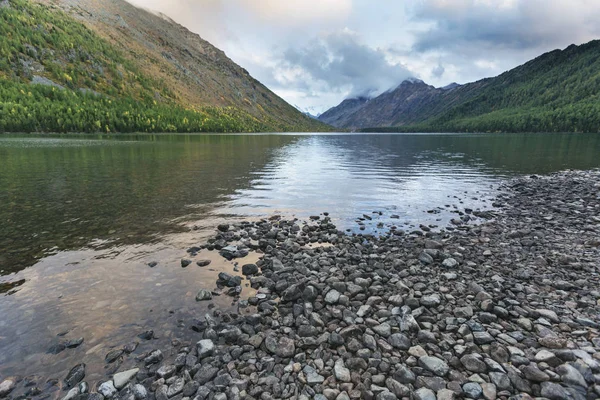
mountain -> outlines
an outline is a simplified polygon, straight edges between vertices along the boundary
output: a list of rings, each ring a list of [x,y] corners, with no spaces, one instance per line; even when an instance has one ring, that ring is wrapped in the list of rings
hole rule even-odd
[[[256,131],[323,130],[329,127],[303,115],[276,95],[227,57],[223,52],[163,15],[153,13],[137,8],[122,0],[1,0],[0,8],[0,131],[177,131],[182,132],[205,131]]]
[[[356,111],[360,110],[370,99],[366,97],[358,97],[345,100],[337,106],[330,109],[320,115],[318,119],[323,122],[330,125],[341,128],[352,128],[352,124],[349,121]]]
[[[369,100],[357,101],[353,99],[343,101],[340,105],[329,110],[321,115],[320,120],[336,127],[355,130],[367,127],[384,127],[417,122],[424,109],[431,107],[433,103],[437,102],[443,90],[426,84],[422,81],[413,79],[404,81],[397,87]]]
[[[443,88],[435,88],[424,83],[404,82],[395,90],[384,93],[353,111],[336,127],[374,131],[485,132],[503,131],[508,132],[600,132],[600,41],[595,40],[579,46],[572,45],[565,49],[549,52],[498,76],[463,85],[453,85]]]

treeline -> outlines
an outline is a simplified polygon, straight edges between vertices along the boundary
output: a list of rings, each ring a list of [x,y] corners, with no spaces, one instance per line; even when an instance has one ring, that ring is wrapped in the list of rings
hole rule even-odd
[[[87,92],[72,91],[49,86],[17,83],[0,79],[0,131],[5,132],[222,132],[256,132],[268,129],[265,125],[249,115],[231,108],[206,108],[199,111],[154,103],[145,103],[129,98],[112,99],[108,97]]]
[[[563,107],[552,109],[539,108],[531,109],[506,109],[478,116],[465,118],[459,118],[443,121],[435,121],[419,124],[395,127],[368,128],[362,131],[367,132],[575,132],[600,132],[600,103],[594,102],[582,102]]]

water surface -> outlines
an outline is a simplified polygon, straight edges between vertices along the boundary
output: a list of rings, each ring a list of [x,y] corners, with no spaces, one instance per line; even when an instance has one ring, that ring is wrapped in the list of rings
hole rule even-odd
[[[273,134],[269,135],[131,135],[105,136],[71,135],[0,135],[0,376],[38,374],[41,380],[51,377],[62,379],[70,367],[83,360],[89,365],[88,381],[92,382],[105,376],[102,358],[111,348],[135,339],[136,334],[146,329],[156,329],[160,338],[150,343],[143,343],[139,351],[163,344],[173,339],[194,340],[189,321],[202,316],[206,306],[193,301],[198,288],[213,288],[216,270],[233,271],[233,265],[210,254],[214,261],[207,270],[192,266],[182,270],[179,263],[187,247],[201,242],[219,221],[279,214],[304,218],[328,211],[340,228],[358,232],[384,232],[392,226],[409,231],[422,223],[443,228],[462,208],[489,209],[500,181],[513,176],[548,173],[569,168],[587,169],[600,167],[600,136],[575,134],[444,135],[440,134],[332,135]],[[80,348],[51,355],[45,351],[60,340],[82,336],[86,340]],[[224,296],[216,301],[226,306],[232,301]],[[152,269],[145,264],[158,260],[159,265]],[[367,214],[372,220],[356,220]]]

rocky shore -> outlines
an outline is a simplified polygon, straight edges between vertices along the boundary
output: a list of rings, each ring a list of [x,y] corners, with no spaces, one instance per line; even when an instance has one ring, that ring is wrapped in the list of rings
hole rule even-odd
[[[393,229],[383,236],[351,235],[338,230],[326,214],[306,221],[274,219],[220,226],[215,237],[191,250],[181,265],[192,269],[206,264],[196,253],[208,249],[234,260],[256,250],[263,255],[257,263],[238,266],[245,280],[232,273],[220,273],[217,285],[200,288],[197,298],[201,305],[218,295],[233,297],[237,310],[214,309],[190,323],[198,337],[193,343],[173,343],[173,348],[138,354],[135,347],[126,347],[106,357],[135,357],[137,368],[119,372],[89,386],[85,381],[85,365],[76,365],[64,380],[64,400],[150,400],[313,399],[326,400],[367,399],[389,400],[398,399],[593,399],[600,398],[600,171],[568,172],[509,180],[497,198],[495,212],[460,211],[451,230],[433,231],[426,227],[411,233]],[[0,382],[0,398],[10,398],[18,378],[6,378]],[[152,339],[152,333],[144,332],[140,339]],[[43,397],[43,392],[21,397]],[[243,295],[252,286],[251,298]]]

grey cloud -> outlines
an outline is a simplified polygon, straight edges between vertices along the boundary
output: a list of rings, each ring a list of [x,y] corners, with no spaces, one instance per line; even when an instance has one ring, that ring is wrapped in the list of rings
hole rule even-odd
[[[440,63],[432,69],[432,75],[437,78],[441,78],[445,72],[445,70],[444,66]]]
[[[437,0],[423,0],[415,11],[414,17],[418,20],[430,21],[433,27],[417,35],[413,48],[417,52],[436,50],[461,49],[465,47],[476,48],[499,48],[517,50],[563,47],[574,42],[590,40],[600,33],[600,29],[596,22],[600,16],[600,9],[588,0],[555,0],[551,2],[544,0],[515,0],[503,6],[501,1],[487,2],[472,0],[462,0],[454,2],[448,2]]]
[[[280,64],[280,68],[300,68],[310,80],[317,82],[325,89],[339,92],[350,91],[351,96],[371,94],[376,95],[397,85],[414,74],[401,64],[393,64],[388,61],[383,50],[370,47],[360,42],[357,36],[350,32],[345,31],[326,35],[311,41],[303,47],[296,47],[290,48],[283,53],[283,58]]]

